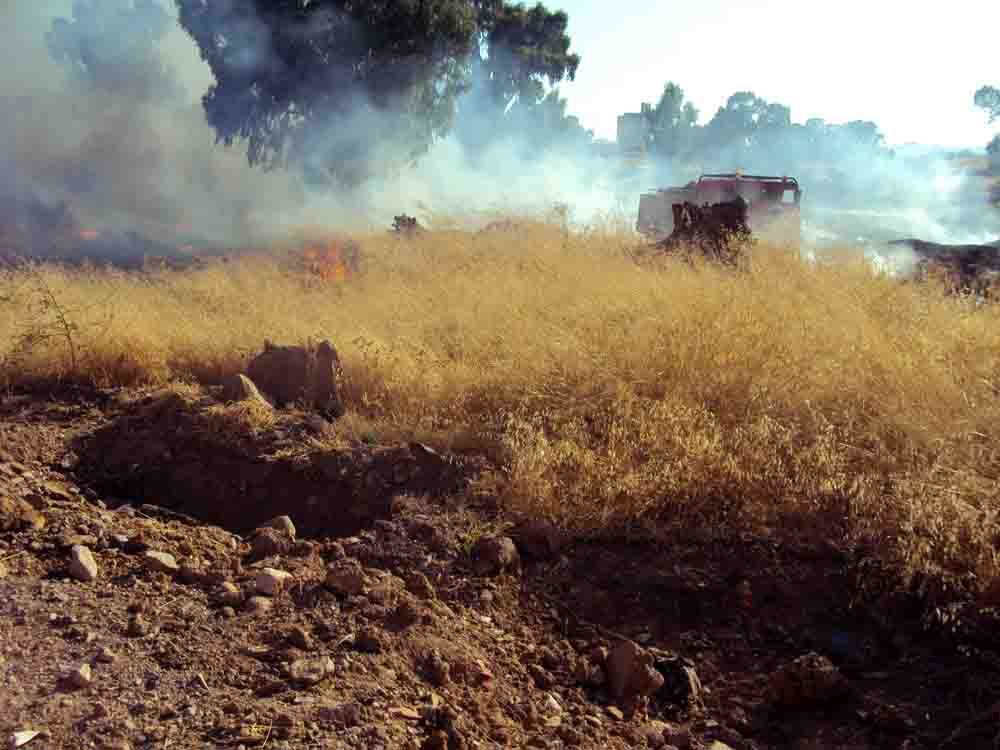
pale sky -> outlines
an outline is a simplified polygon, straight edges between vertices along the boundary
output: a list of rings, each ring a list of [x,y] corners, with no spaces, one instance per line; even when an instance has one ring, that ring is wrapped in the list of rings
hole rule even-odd
[[[704,124],[734,91],[749,90],[764,98],[790,106],[794,123],[816,116],[837,123],[860,119],[875,120],[891,145],[913,141],[950,147],[984,147],[1000,124],[988,125],[985,113],[972,104],[974,92],[985,83],[1000,87],[1000,3],[996,0],[834,0],[826,3],[810,0],[624,0],[549,0],[547,6],[567,11],[573,50],[583,57],[575,82],[561,85],[571,112],[599,137],[614,138],[617,114],[638,110],[642,101],[656,102],[666,81],[675,80],[699,109]]]

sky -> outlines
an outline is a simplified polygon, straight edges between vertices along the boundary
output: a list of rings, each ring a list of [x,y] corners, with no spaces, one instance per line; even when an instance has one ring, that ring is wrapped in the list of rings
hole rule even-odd
[[[876,121],[891,145],[913,142],[950,147],[984,147],[1000,124],[988,125],[985,113],[973,105],[974,92],[984,84],[1000,86],[1000,3],[993,0],[951,0],[947,3],[891,0],[840,0],[820,3],[813,0],[704,0],[680,2],[665,0],[617,0],[614,4],[592,0],[549,0],[548,6],[567,11],[573,50],[583,57],[575,81],[561,85],[569,110],[599,137],[614,139],[618,113],[638,110],[642,101],[656,102],[667,80],[676,81],[699,109],[704,124],[734,91],[749,90],[766,99],[790,106],[794,123],[818,116],[834,124],[859,119]]]

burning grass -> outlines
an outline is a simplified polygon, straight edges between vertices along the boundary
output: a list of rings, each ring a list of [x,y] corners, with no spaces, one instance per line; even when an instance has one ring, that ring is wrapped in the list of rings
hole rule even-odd
[[[347,416],[337,425],[338,439],[374,440],[415,438],[439,447],[488,454],[507,468],[497,490],[509,505],[591,533],[650,521],[710,540],[744,532],[793,536],[866,552],[905,577],[924,574],[951,585],[987,589],[1000,579],[997,540],[1000,404],[1000,308],[976,308],[933,290],[875,276],[860,258],[813,266],[774,248],[759,248],[750,274],[672,262],[640,267],[630,256],[631,238],[611,232],[564,233],[558,227],[520,224],[517,233],[437,231],[406,240],[387,235],[362,238],[362,271],[344,283],[324,283],[261,257],[184,272],[164,271],[148,275],[41,268],[31,275],[9,273],[0,279],[0,375],[10,384],[72,376],[102,385],[188,380],[212,383],[241,367],[266,338],[281,342],[323,337],[335,342],[345,365]],[[40,287],[56,300],[72,328],[16,346],[47,311],[26,304]],[[75,341],[75,369],[67,356],[67,336]]]

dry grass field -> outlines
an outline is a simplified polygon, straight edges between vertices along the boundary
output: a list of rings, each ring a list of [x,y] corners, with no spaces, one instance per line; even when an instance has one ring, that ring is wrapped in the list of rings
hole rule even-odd
[[[361,237],[362,271],[348,282],[324,283],[263,255],[188,271],[136,273],[44,267],[0,275],[0,386],[13,387],[64,379],[105,387],[172,382],[209,385],[240,369],[266,338],[285,343],[329,337],[345,362],[347,415],[337,424],[338,440],[418,439],[440,448],[487,455],[504,468],[493,490],[512,508],[551,518],[581,533],[619,533],[646,523],[718,541],[743,533],[800,537],[869,555],[906,583],[925,579],[987,593],[1000,578],[997,529],[1000,408],[1000,311],[875,275],[857,255],[843,249],[837,262],[806,263],[782,249],[758,247],[748,274],[670,261],[636,263],[633,237],[611,230],[570,233],[544,223],[527,223],[505,231],[474,233],[441,229],[407,240],[389,234]]]

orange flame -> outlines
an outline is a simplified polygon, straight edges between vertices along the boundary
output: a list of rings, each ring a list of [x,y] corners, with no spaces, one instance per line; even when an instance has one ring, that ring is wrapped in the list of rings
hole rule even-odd
[[[352,253],[356,253],[357,249],[349,239],[336,236],[319,236],[310,232],[310,236],[303,238],[301,246],[301,255],[307,270],[325,281],[332,282],[339,282],[348,279],[352,274]]]

